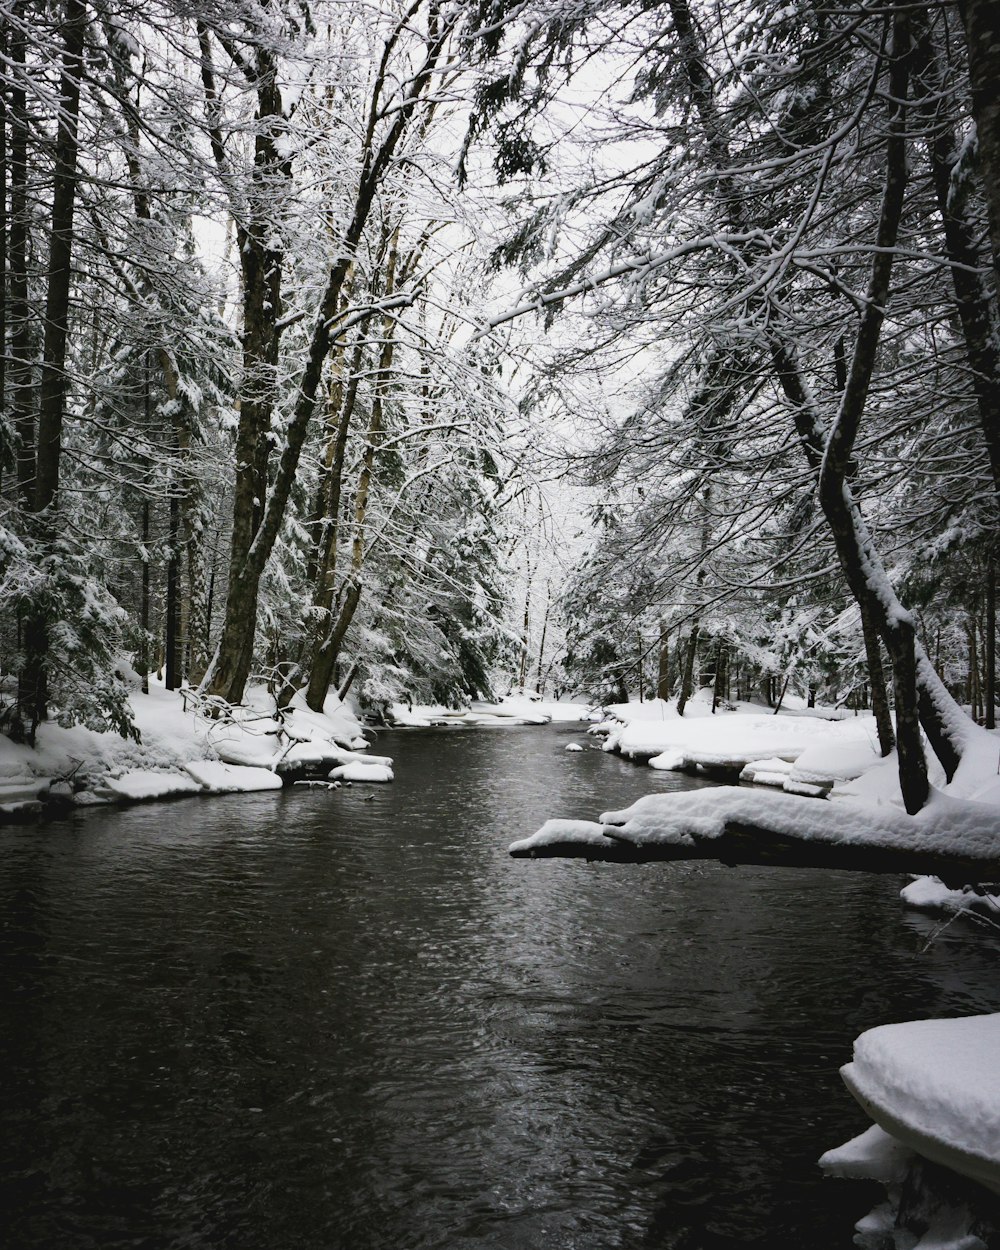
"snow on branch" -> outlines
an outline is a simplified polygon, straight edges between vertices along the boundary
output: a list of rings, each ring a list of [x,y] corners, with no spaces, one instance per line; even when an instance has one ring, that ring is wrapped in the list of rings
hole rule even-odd
[[[827,801],[726,787],[715,790],[648,795],[622,811],[602,813],[598,821],[549,820],[532,836],[512,843],[508,851],[515,858],[557,857],[620,862],[637,862],[710,859],[729,865],[761,865],[836,868],[868,872],[934,874],[947,883],[959,884],[1000,878],[1000,828],[996,808],[986,804],[956,799],[938,792],[917,816],[907,816],[901,809],[845,800]]]

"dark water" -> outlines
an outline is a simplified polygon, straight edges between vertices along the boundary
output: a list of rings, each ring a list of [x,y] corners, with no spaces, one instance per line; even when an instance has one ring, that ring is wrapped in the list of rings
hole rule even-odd
[[[816,1156],[865,1126],[836,1076],[859,1030],[895,1019],[1000,1009],[999,943],[955,924],[924,952],[931,924],[899,907],[899,880],[828,872],[510,861],[505,846],[549,815],[584,816],[684,782],[596,752],[565,753],[569,727],[385,735],[375,748],[398,757],[396,785],[184,802],[83,815],[49,827],[0,832],[2,1161],[0,1245],[14,1247],[231,1247],[235,1250],[408,1250],[469,1248],[608,1250],[619,1247],[845,1247],[876,1191],[819,1178]]]

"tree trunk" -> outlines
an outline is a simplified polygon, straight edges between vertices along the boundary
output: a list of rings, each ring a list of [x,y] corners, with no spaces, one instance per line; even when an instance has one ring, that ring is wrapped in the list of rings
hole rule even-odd
[[[973,720],[979,722],[981,718],[981,690],[979,674],[979,665],[977,641],[977,625],[974,613],[970,613],[966,623],[966,628],[968,648],[968,679],[967,683],[970,714]]]
[[[32,341],[27,276],[28,232],[27,173],[28,123],[24,83],[26,43],[22,22],[26,4],[22,2],[14,10],[18,20],[11,24],[10,53],[14,70],[10,99],[10,203],[8,248],[9,286],[8,322],[10,333],[10,360],[7,376],[13,429],[16,441],[16,470],[21,508],[30,512],[34,505],[35,457],[35,432],[32,375]]]
[[[166,582],[165,637],[164,645],[165,663],[165,688],[172,691],[178,688],[180,682],[178,646],[179,596],[179,505],[176,496],[171,495],[169,503],[168,554]]]
[[[1000,79],[1000,8],[994,0],[960,0],[959,7],[965,27],[973,115],[976,125],[981,183],[987,206],[996,293],[1000,295],[1000,95],[996,89]]]
[[[886,758],[895,748],[895,737],[886,686],[879,637],[872,621],[872,614],[866,598],[859,601],[871,696],[871,705],[875,719],[881,755]]]
[[[690,633],[684,665],[680,692],[678,698],[677,707],[678,715],[683,717],[687,702],[691,694],[695,659],[698,643],[699,625],[696,620]]]
[[[657,678],[657,698],[663,701],[668,701],[670,696],[670,668],[669,635],[665,623],[661,620],[659,628],[659,644]]]
[[[928,32],[923,29],[918,44],[918,69],[915,77],[923,113],[931,130],[924,145],[929,163],[939,213],[942,221],[946,253],[949,261],[956,308],[962,328],[972,387],[976,398],[980,426],[987,449],[993,480],[994,501],[1000,514],[1000,352],[998,348],[997,289],[981,277],[983,262],[979,240],[980,228],[969,212],[968,201],[972,178],[961,176],[962,147],[951,119],[940,116],[946,96],[943,72]],[[980,158],[983,162],[983,144],[980,138]],[[993,122],[1000,125],[1000,113]],[[990,89],[996,94],[995,80]]]
[[[985,591],[985,628],[984,635],[985,669],[984,680],[985,728],[991,730],[996,728],[996,656],[995,652],[996,632],[996,565],[992,556],[988,563]]]

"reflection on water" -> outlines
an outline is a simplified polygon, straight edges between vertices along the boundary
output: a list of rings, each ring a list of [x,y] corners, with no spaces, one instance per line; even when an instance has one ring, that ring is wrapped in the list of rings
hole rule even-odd
[[[577,730],[551,728],[385,734],[375,749],[398,757],[396,785],[288,792],[90,813],[44,829],[4,830],[0,886],[2,949],[3,1186],[0,1243],[7,1247],[231,1247],[235,1250],[390,1250],[663,1248],[849,1246],[852,1221],[867,1209],[864,1187],[821,1180],[814,1159],[864,1125],[836,1076],[857,1032],[878,1022],[1000,1008],[996,940],[953,925],[922,954],[927,934],[898,907],[899,880],[829,872],[510,861],[505,846],[552,814],[584,818],[650,791],[694,784],[595,752],[565,753]]]

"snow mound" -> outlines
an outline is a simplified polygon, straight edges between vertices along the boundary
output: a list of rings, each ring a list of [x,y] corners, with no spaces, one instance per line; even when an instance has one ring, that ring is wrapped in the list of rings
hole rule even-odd
[[[216,761],[193,761],[185,765],[186,772],[208,792],[219,794],[226,793],[245,793],[279,789],[283,788],[281,778],[272,770],[256,767],[236,766]]]
[[[789,761],[774,757],[766,757],[761,759],[750,761],[745,765],[740,774],[739,781],[782,788],[793,767]]]
[[[565,746],[565,751],[570,752],[581,752],[585,749],[582,746],[576,743],[570,743]]]
[[[394,776],[391,768],[383,764],[364,762],[352,762],[334,768],[328,775],[330,780],[337,780],[355,782],[370,782],[385,783],[394,781]]]
[[[974,912],[995,918],[1000,924],[1000,894],[992,893],[969,886],[958,889],[954,889],[944,885],[938,877],[921,875],[901,890],[900,897],[905,904],[916,909],[942,912],[948,914],[957,914],[963,912]]]
[[[681,750],[667,750],[649,759],[648,765],[655,770],[670,771],[680,771],[688,766],[688,756]],[[606,744],[604,750],[612,750],[612,744]]]
[[[819,1159],[819,1166],[831,1176],[849,1179],[873,1180],[886,1184],[897,1184],[902,1182],[913,1158],[913,1152],[877,1125],[872,1125],[869,1129],[841,1146],[825,1152]]]
[[[853,780],[879,762],[881,757],[875,745],[870,740],[850,741],[835,741],[832,733],[824,743],[809,746],[797,757],[790,771],[791,781],[815,785]]]
[[[507,723],[534,724],[540,725],[549,723],[552,717],[539,710],[537,702],[523,696],[514,696],[503,699],[498,703],[473,702],[470,710],[477,719],[482,716],[497,718]]]
[[[132,801],[142,801],[202,793],[202,786],[194,778],[182,773],[168,773],[145,770],[132,770],[116,778],[110,777],[104,779],[103,786],[115,796]]]
[[[967,1175],[1000,1193],[1000,1084],[997,1077],[1000,1060],[1000,1013],[951,1019],[935,1019],[885,1025],[868,1030],[855,1040],[853,1061],[840,1070],[851,1092],[881,1127],[928,1158]]]

